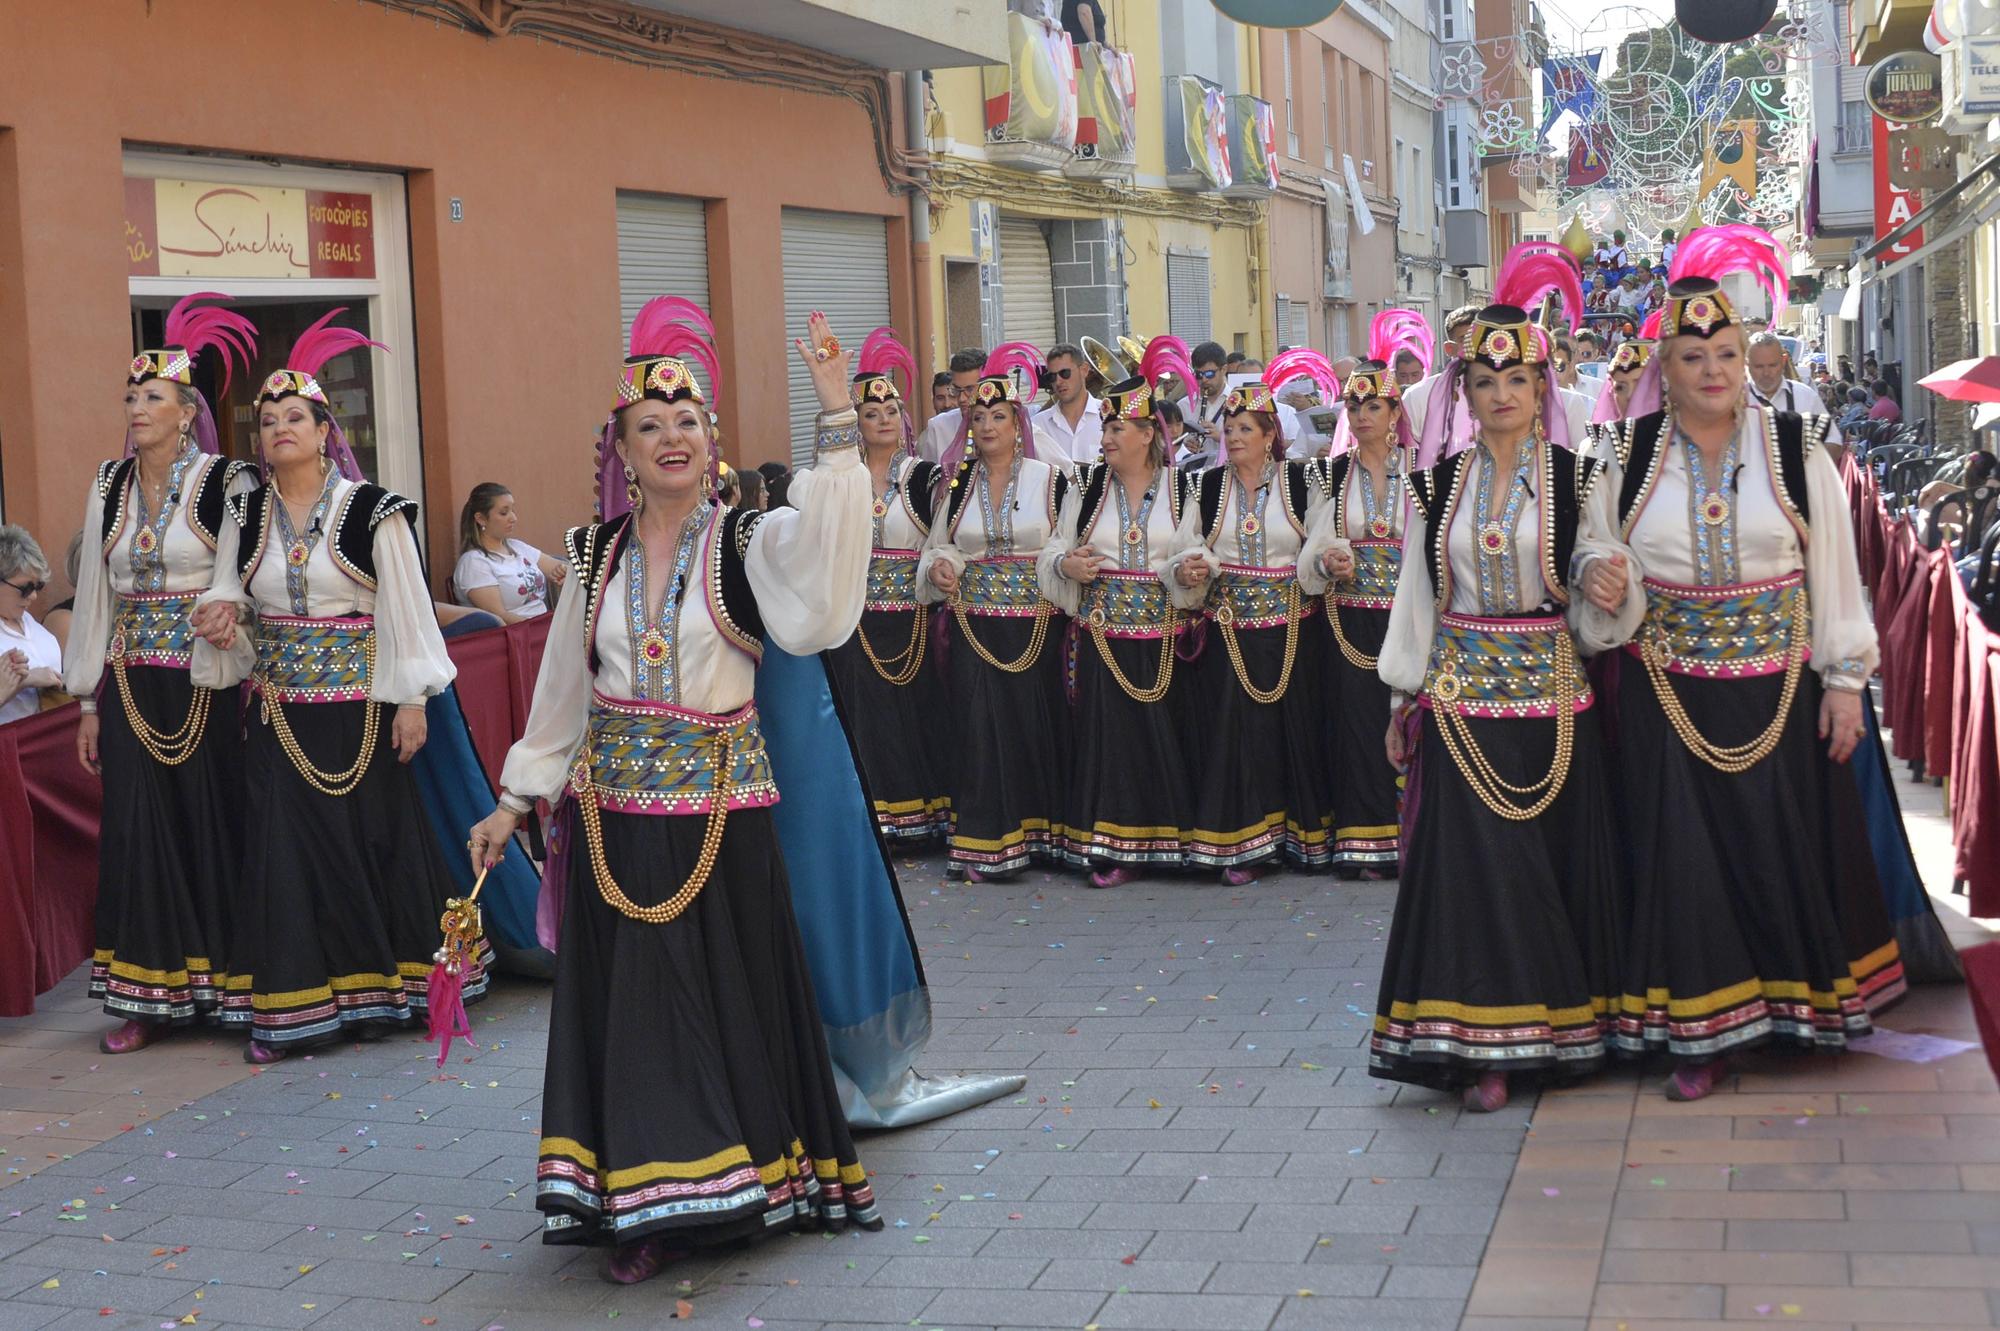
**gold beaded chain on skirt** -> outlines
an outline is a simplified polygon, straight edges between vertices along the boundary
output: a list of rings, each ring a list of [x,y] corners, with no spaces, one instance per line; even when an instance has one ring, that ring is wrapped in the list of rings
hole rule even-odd
[[[877,654],[867,636],[864,627],[857,625],[857,635],[865,657],[878,675],[888,684],[898,687],[907,686],[916,678],[924,658],[927,644],[927,613],[920,607],[914,611],[914,622],[910,640],[904,649],[886,660]]]
[[[711,876],[726,826],[729,802],[733,792],[733,744],[726,732],[718,734],[719,752],[716,783],[698,860],[689,877],[674,895],[655,906],[641,907],[631,901],[614,878],[605,854],[600,812],[592,786],[590,754],[587,744],[572,771],[571,794],[577,800],[595,880],[603,901],[629,919],[654,925],[672,922],[692,904]]]
[[[129,727],[140,744],[156,762],[169,767],[181,765],[195,754],[203,738],[214,690],[194,685],[188,713],[180,729],[169,735],[156,729],[142,716],[131,690],[122,647],[113,653],[112,671]]]
[[[1340,652],[1350,665],[1363,672],[1375,672],[1378,667],[1379,657],[1366,655],[1352,645],[1346,636],[1340,618],[1336,593],[1330,590],[1324,598],[1330,626]]]
[[[1526,786],[1513,785],[1501,778],[1476,742],[1456,700],[1456,689],[1443,698],[1435,685],[1429,695],[1440,736],[1466,782],[1494,814],[1511,821],[1530,821],[1548,810],[1562,792],[1570,767],[1574,743],[1577,657],[1567,629],[1558,632],[1556,671],[1556,746],[1549,772],[1538,781]],[[1539,791],[1540,795],[1532,805],[1518,805],[1510,796],[1533,796]]]
[[[1252,684],[1240,647],[1234,623],[1234,609],[1225,599],[1215,615],[1232,668],[1245,692],[1252,700],[1261,704],[1273,704],[1286,694],[1295,663],[1299,639],[1302,608],[1302,593],[1295,580],[1285,584],[1287,626],[1280,676],[1274,688],[1268,691],[1261,690]]]
[[[345,772],[331,774],[322,772],[308,759],[290,727],[274,686],[267,679],[260,690],[264,719],[270,724],[281,747],[303,779],[319,793],[340,798],[352,792],[365,776],[378,741],[381,706],[371,699],[364,699],[365,714],[359,755]],[[372,682],[375,676],[376,636],[371,630],[366,636],[366,662],[364,678]]]
[[[1153,685],[1143,691],[1132,684],[1119,667],[1111,650],[1100,610],[1087,621],[1090,633],[1106,669],[1114,681],[1132,700],[1144,704],[1156,703],[1164,698],[1170,687],[1174,669],[1175,650],[1173,641],[1177,627],[1178,612],[1170,606],[1163,628],[1161,640],[1161,658]]]
[[[1047,600],[1038,600],[1034,615],[1035,622],[1030,641],[1022,655],[1011,662],[1001,662],[977,639],[970,626],[970,617],[963,603],[961,590],[951,606],[962,635],[975,653],[990,666],[1007,673],[1021,673],[1031,668],[1039,657],[1045,640],[1052,607]]]
[[[1782,738],[1800,681],[1810,639],[1810,625],[1803,586],[1792,592],[1792,623],[1787,644],[1784,683],[1775,716],[1758,737],[1741,745],[1719,746],[1702,735],[1678,698],[1665,665],[1668,654],[1663,632],[1650,633],[1642,640],[1640,655],[1666,717],[1680,739],[1694,756],[1725,774],[1740,774],[1769,756]]]

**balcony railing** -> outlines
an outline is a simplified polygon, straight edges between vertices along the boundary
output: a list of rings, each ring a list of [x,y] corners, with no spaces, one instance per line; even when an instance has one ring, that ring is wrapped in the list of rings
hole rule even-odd
[[[1078,177],[1129,179],[1136,171],[1137,139],[1136,102],[1136,63],[1131,53],[1100,43],[1085,43],[1075,47],[1078,113],[1076,141],[1072,157],[1063,169],[1066,175]]]
[[[1227,99],[1221,86],[1195,75],[1168,75],[1164,80],[1164,111],[1167,184],[1175,188],[1193,191],[1223,190],[1230,186],[1234,178],[1229,144]]]
[[[1006,16],[1011,57],[1007,66],[988,65],[982,68],[987,154],[993,162],[1034,171],[1060,170],[1071,160],[1078,137],[1076,58],[1071,40],[1059,25],[1042,18],[1011,12]]]
[[[1228,146],[1233,179],[1222,191],[1226,197],[1255,199],[1268,197],[1275,192],[1278,184],[1274,111],[1270,103],[1248,94],[1227,97]]]

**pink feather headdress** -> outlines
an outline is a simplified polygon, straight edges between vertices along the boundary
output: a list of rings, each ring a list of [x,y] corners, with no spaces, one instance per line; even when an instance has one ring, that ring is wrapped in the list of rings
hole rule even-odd
[[[872,330],[863,342],[859,355],[857,372],[850,387],[850,394],[857,407],[869,403],[895,402],[899,405],[904,451],[915,457],[914,419],[904,392],[898,389],[892,372],[901,372],[911,394],[916,391],[917,371],[914,359],[893,328],[885,325]]]
[[[990,352],[974,392],[973,409],[1005,402],[1013,406],[1018,424],[1021,454],[1029,459],[1037,457],[1032,428],[1032,395],[1046,366],[1040,352],[1029,342],[1015,341],[1000,344]],[[971,442],[970,428],[971,410],[965,412],[961,422],[966,428],[941,459],[940,479],[951,485],[957,484],[959,470],[969,467],[976,458]],[[1025,398],[1015,375],[1023,377],[1029,386]]]
[[[1666,301],[1659,313],[1658,337],[1661,344],[1676,336],[1712,337],[1727,327],[1740,325],[1740,317],[1721,285],[1721,279],[1741,272],[1751,275],[1769,299],[1774,313],[1786,303],[1790,264],[1789,250],[1780,242],[1758,227],[1738,223],[1703,227],[1680,242],[1672,265]],[[1633,388],[1626,415],[1637,417],[1661,410],[1665,399],[1662,365],[1655,355]]]
[[[201,301],[227,302],[229,298],[219,293],[202,292],[183,297],[169,310],[164,323],[163,348],[145,350],[133,359],[128,371],[128,385],[138,385],[153,377],[193,388],[192,367],[203,350],[217,350],[222,362],[222,386],[225,393],[237,366],[247,369],[256,351],[257,331],[247,317],[216,305],[197,305]],[[219,439],[211,408],[197,389],[196,415],[190,430],[201,452],[219,453]],[[128,432],[126,454],[137,452]]]
[[[316,377],[328,363],[341,354],[365,348],[389,349],[383,344],[352,328],[334,326],[332,320],[347,311],[340,306],[312,324],[298,337],[282,368],[269,375],[259,390],[258,402],[274,401],[296,395],[320,405],[331,423],[326,453],[344,478],[357,482],[364,479],[337,418],[332,415],[331,402]]]
[[[722,382],[713,322],[701,308],[683,297],[661,296],[648,301],[634,317],[628,345],[629,355],[620,367],[616,397],[597,445],[599,520],[608,521],[631,510],[623,476],[623,461],[615,449],[617,412],[647,398],[669,402],[689,399],[706,410],[706,400],[693,368],[697,365],[707,373],[711,391],[719,394]],[[712,438],[709,466],[711,489],[719,479],[719,455]]]
[[[1415,465],[1426,470],[1471,445],[1477,433],[1460,428],[1460,389],[1469,363],[1476,360],[1498,371],[1524,365],[1539,368],[1543,381],[1543,430],[1556,446],[1573,449],[1580,442],[1571,439],[1551,356],[1549,330],[1534,322],[1533,309],[1551,294],[1559,298],[1565,322],[1557,326],[1574,330],[1585,309],[1580,272],[1574,257],[1553,242],[1531,241],[1514,246],[1503,262],[1495,284],[1495,303],[1481,310],[1462,342],[1460,356],[1433,386]]]
[[[1195,382],[1189,351],[1184,341],[1170,334],[1153,337],[1142,351],[1136,376],[1106,388],[1098,406],[1101,420],[1126,419],[1154,422],[1157,428],[1158,405],[1167,400],[1159,387],[1169,376],[1186,385]],[[1162,437],[1163,457],[1170,466],[1173,460],[1173,445]]]

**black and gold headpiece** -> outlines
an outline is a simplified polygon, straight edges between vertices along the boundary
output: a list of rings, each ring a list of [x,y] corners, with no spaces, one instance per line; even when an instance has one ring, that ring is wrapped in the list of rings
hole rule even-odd
[[[1133,377],[1107,388],[1100,400],[1099,410],[1102,420],[1125,419],[1139,421],[1152,421],[1154,417],[1154,391],[1144,377]]]
[[[1479,361],[1496,370],[1505,370],[1515,366],[1541,364],[1545,358],[1542,341],[1536,336],[1528,311],[1516,306],[1496,304],[1483,308],[1475,318],[1472,329],[1461,342],[1461,358],[1467,361]]]
[[[1738,322],[1737,312],[1717,281],[1707,277],[1682,277],[1670,286],[1661,313],[1660,335],[1663,339],[1680,335],[1693,335],[1707,340],[1717,332]]]
[[[1395,402],[1401,398],[1401,389],[1388,365],[1380,361],[1368,360],[1361,362],[1344,383],[1342,396],[1349,405],[1357,405],[1371,398],[1380,398]]]
[[[1224,400],[1223,413],[1226,417],[1249,412],[1275,413],[1277,409],[1274,393],[1269,385],[1260,381],[1243,385],[1229,392]]]

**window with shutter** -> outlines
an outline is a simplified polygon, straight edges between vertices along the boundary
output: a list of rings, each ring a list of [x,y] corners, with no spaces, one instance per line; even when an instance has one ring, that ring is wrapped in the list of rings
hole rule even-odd
[[[1057,332],[1050,253],[1042,222],[1035,218],[1001,214],[998,226],[1002,288],[1002,315],[1004,338],[1010,341],[1027,341],[1044,352],[1057,341]]]
[[[663,294],[688,299],[705,311],[709,310],[709,280],[704,201],[698,199],[621,192],[616,199],[616,215],[621,319],[617,352],[621,358],[628,350],[631,321],[646,302]]]
[[[890,322],[889,275],[885,224],[882,217],[786,208],[781,216],[785,337],[776,351],[786,366],[792,463],[795,467],[812,465],[815,418],[819,408],[809,373],[791,345],[792,337],[802,336],[811,312],[820,309],[844,344],[857,348],[870,331]],[[744,457],[740,440],[732,447],[725,445],[724,458],[733,465]]]
[[[1209,256],[1202,254],[1189,254],[1170,251],[1167,257],[1169,331],[1192,346],[1211,339]]]

